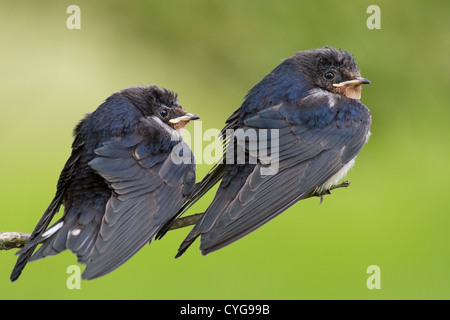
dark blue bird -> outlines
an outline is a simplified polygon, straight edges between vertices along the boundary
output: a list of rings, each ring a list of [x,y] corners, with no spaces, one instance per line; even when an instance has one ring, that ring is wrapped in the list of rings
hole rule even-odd
[[[185,211],[221,179],[219,187],[213,200],[200,220],[191,231],[179,248],[177,257],[183,254],[196,238],[201,236],[200,248],[203,255],[219,249],[243,237],[258,228],[313,192],[326,191],[344,177],[355,161],[357,155],[370,135],[371,113],[360,101],[362,84],[371,83],[366,79],[362,78],[354,58],[349,52],[326,47],[324,48],[298,52],[292,57],[286,59],[249,91],[241,107],[230,116],[222,133],[227,136],[225,162],[217,164],[207,176],[198,184],[181,212]],[[276,157],[271,158],[260,156],[271,153],[263,148],[277,151]],[[238,162],[236,154],[244,150],[244,161]],[[250,134],[242,138],[242,132]],[[241,138],[236,134],[241,129]]]
[[[195,162],[191,150],[182,140],[180,130],[190,121],[199,117],[186,112],[179,104],[176,93],[156,86],[139,86],[126,89],[112,95],[92,113],[88,114],[75,128],[71,155],[61,173],[54,198],[38,223],[25,247],[18,252],[19,256],[10,278],[14,282],[20,275],[27,262],[54,255],[68,249],[77,255],[79,263],[87,264],[82,276],[86,280],[99,277],[119,267],[150,241],[163,225],[175,216],[195,185]],[[64,215],[52,225],[48,227],[61,205],[64,205]],[[41,247],[33,254],[39,243]]]

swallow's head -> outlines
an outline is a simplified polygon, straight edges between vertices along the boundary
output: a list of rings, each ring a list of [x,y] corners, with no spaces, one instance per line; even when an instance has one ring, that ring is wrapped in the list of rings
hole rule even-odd
[[[297,52],[294,58],[301,70],[311,82],[313,86],[335,93],[340,94],[351,99],[361,99],[361,84],[370,84],[370,81],[362,77],[354,57],[347,51],[340,50],[330,47]]]
[[[142,112],[145,117],[152,116],[159,118],[164,123],[176,130],[181,129],[190,121],[199,119],[199,116],[187,112],[179,103],[177,94],[170,90],[159,87],[155,85],[149,86],[141,86],[133,87],[123,90],[121,93],[131,100],[136,107]]]

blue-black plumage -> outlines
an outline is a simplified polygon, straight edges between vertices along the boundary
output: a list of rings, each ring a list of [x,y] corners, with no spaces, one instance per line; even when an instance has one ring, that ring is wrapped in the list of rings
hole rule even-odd
[[[18,253],[19,257],[11,275],[11,281],[17,280],[27,262],[57,254],[67,249],[76,254],[79,262],[87,265],[81,276],[85,279],[93,279],[112,271],[125,262],[154,237],[160,228],[177,214],[195,184],[195,162],[191,150],[182,140],[179,130],[190,121],[199,117],[186,112],[180,105],[174,92],[153,85],[127,88],[112,95],[93,112],[87,115],[75,128],[71,155],[61,172],[55,197],[33,231],[29,241]],[[185,157],[190,157],[190,161],[173,161],[175,146],[183,151]],[[64,208],[63,216],[49,228],[50,223],[62,204]],[[41,242],[42,247],[34,251]]]
[[[201,236],[200,247],[202,253],[206,254],[219,249],[247,235],[314,191],[320,190],[325,191],[340,180],[354,164],[355,158],[370,135],[371,115],[369,111],[360,101],[362,84],[371,83],[366,79],[362,78],[354,58],[349,52],[329,47],[298,52],[293,56],[286,59],[249,91],[241,107],[230,116],[223,131],[241,129],[245,131],[276,128],[278,132],[278,147],[277,168],[271,175],[263,174],[263,169],[268,169],[269,164],[259,158],[257,163],[218,163],[204,179],[197,185],[181,212],[186,210],[217,183],[221,181],[214,198],[202,217],[188,235],[179,248],[177,257],[181,256],[197,237]],[[233,139],[226,139],[226,150],[238,148]]]

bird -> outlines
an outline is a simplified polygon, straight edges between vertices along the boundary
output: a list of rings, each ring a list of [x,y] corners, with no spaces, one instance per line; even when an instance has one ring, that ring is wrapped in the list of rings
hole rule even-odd
[[[68,250],[75,254],[79,263],[87,265],[82,274],[82,279],[94,279],[113,271],[132,257],[137,251],[150,242],[161,226],[175,215],[193,189],[196,177],[194,157],[190,148],[182,139],[181,131],[189,121],[199,119],[197,115],[189,113],[179,104],[177,94],[170,90],[155,85],[129,87],[111,95],[94,111],[86,115],[75,127],[71,154],[60,175],[54,197],[33,231],[27,244],[18,252],[19,256],[10,277],[11,281],[16,281],[27,263]],[[62,204],[64,208],[63,216],[52,225],[48,227]]]
[[[368,108],[360,102],[362,86],[371,82],[362,77],[354,56],[346,50],[325,46],[321,48],[296,52],[293,56],[286,58],[248,92],[242,104],[228,119],[221,133],[224,141],[224,156],[196,186],[179,213],[180,216],[216,184],[220,183],[213,199],[201,217],[180,245],[176,257],[182,255],[199,236],[201,254],[206,255],[224,247],[247,235],[274,218],[313,192],[329,193],[330,188],[344,178],[355,162],[356,156],[370,137],[371,114]],[[276,156],[270,161],[263,155],[269,151],[264,149],[273,149]],[[238,131],[250,134],[239,139]],[[242,162],[235,160],[240,149]],[[156,237],[161,238],[167,226]]]

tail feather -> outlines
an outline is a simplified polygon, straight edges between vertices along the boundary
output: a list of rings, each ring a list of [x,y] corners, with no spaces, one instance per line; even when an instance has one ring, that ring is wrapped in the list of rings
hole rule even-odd
[[[44,232],[41,232],[32,237],[25,247],[18,252],[19,256],[11,275],[11,281],[17,280],[27,263],[35,261],[46,257],[55,255],[67,249],[70,250],[77,255],[79,263],[86,263],[93,250],[100,227],[104,211],[104,205],[99,204],[95,206],[87,204],[81,208],[77,207],[67,207],[64,216]],[[42,243],[41,247],[36,251],[36,247]],[[85,218],[90,215],[90,219]],[[84,217],[81,221],[79,217]]]
[[[76,165],[81,155],[83,149],[84,141],[76,139],[72,146],[72,152],[63,169],[58,180],[56,195],[46,210],[33,231],[28,242],[17,254],[19,255],[10,277],[11,281],[16,281],[21,274],[26,265],[39,243],[45,240],[46,238],[42,236],[61,206],[65,195],[66,190],[73,176]]]
[[[63,224],[53,233],[51,233],[39,249],[34,254],[29,261],[33,261],[41,259],[45,257],[55,255],[67,249],[77,255],[78,262],[85,263],[92,252],[100,227],[104,211],[104,203],[97,206],[90,205],[88,201],[83,207],[76,206],[67,209],[63,218],[54,225]],[[90,219],[83,218],[86,221],[81,221],[80,216],[85,217],[89,215]],[[50,227],[47,232],[51,232],[53,227]]]
[[[181,244],[175,257],[176,258],[178,258],[182,256],[185,252],[192,244],[197,238],[201,233],[196,231],[194,226],[194,229],[192,230]]]
[[[50,223],[52,219],[61,206],[62,200],[62,195],[57,196],[53,200],[45,212],[33,231],[28,242],[22,249],[17,252],[18,258],[11,274],[10,279],[12,282],[16,281],[21,274],[26,265],[39,243],[44,240],[41,236]]]

